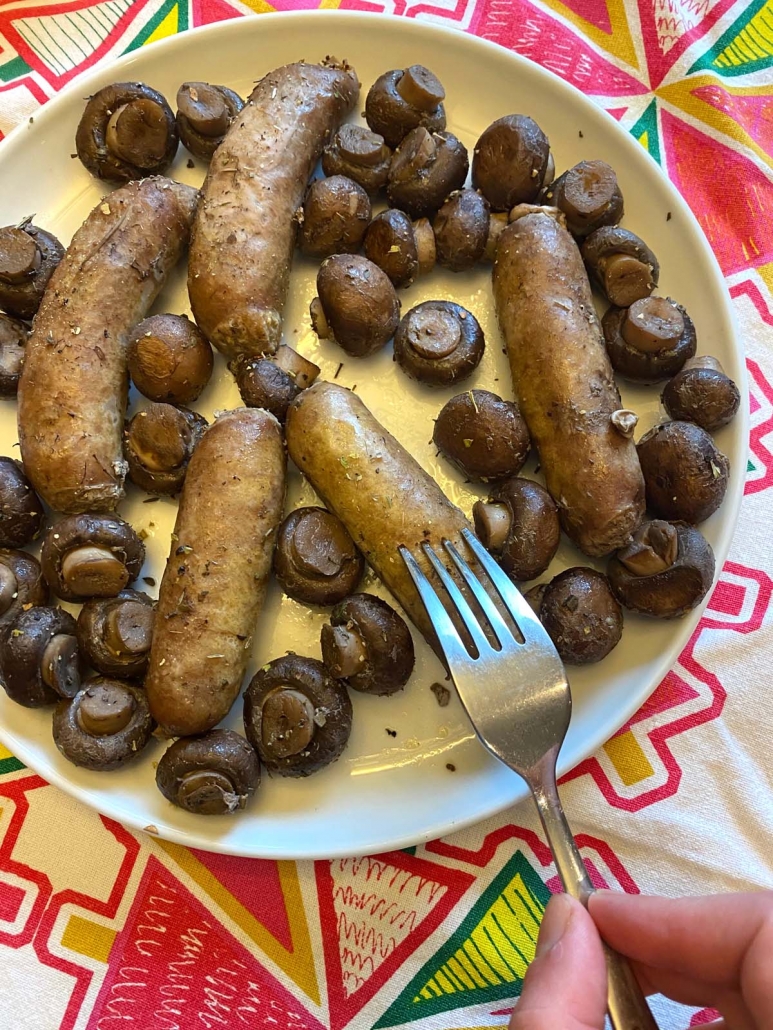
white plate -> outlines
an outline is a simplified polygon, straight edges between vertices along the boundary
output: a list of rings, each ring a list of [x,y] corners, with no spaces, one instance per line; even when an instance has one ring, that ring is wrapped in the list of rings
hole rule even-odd
[[[723,508],[702,527],[714,546],[719,569],[727,554],[743,489],[748,408],[743,363],[734,335],[733,315],[719,268],[689,209],[643,149],[609,117],[573,88],[524,59],[471,36],[403,20],[326,12],[274,15],[209,26],[142,49],[78,80],[0,146],[0,224],[9,224],[35,211],[37,222],[67,241],[106,189],[70,157],[84,98],[108,82],[138,78],[161,90],[173,104],[178,85],[188,78],[226,84],[247,96],[254,81],[279,64],[333,53],[354,62],[365,90],[381,71],[418,62],[431,66],[447,87],[448,127],[471,149],[481,131],[495,118],[517,110],[532,115],[549,135],[559,171],[584,158],[603,158],[616,169],[626,201],[625,225],[644,236],[661,260],[661,288],[684,304],[696,322],[700,351],[715,354],[745,391],[740,414],[716,439],[732,462],[731,482]],[[392,699],[354,695],[354,729],[348,749],[335,765],[305,781],[266,778],[248,810],[234,817],[194,817],[168,804],[154,786],[154,766],[163,748],[155,741],[133,766],[107,775],[79,770],[60,757],[51,740],[51,711],[18,708],[0,690],[0,738],[19,758],[51,782],[121,822],[195,847],[251,856],[307,858],[370,853],[402,847],[449,833],[525,797],[520,778],[492,760],[477,742],[456,698],[440,709],[429,687],[444,678],[440,665],[422,641],[417,639],[418,666],[406,690]],[[285,323],[285,340],[322,365],[322,377],[331,378],[344,357],[338,383],[353,387],[467,513],[480,493],[464,486],[431,447],[432,418],[455,391],[423,389],[403,376],[387,352],[368,360],[347,359],[332,344],[319,344],[309,325],[308,304],[314,293],[315,265],[297,261]],[[677,658],[700,617],[699,611],[676,623],[656,623],[628,616],[622,643],[601,665],[570,671],[575,711],[560,762],[564,772],[594,751],[638,709]],[[472,274],[434,273],[401,294],[404,309],[433,296],[456,300],[474,312],[487,334],[488,348],[480,369],[466,384],[512,396],[491,302],[490,270],[483,265]],[[319,657],[319,628],[325,617],[285,598],[273,586],[263,615],[251,669],[289,649]],[[148,533],[145,575],[161,579],[176,505],[168,500],[143,505],[144,495],[132,489],[120,513]],[[240,402],[223,360],[218,358],[215,374],[198,407],[206,416]],[[659,390],[624,388],[624,401],[640,413],[642,432],[660,418]],[[189,311],[182,268],[156,304],[156,311]],[[0,405],[0,453],[12,455],[16,437],[14,405]],[[204,168],[187,169],[188,154],[181,146],[171,176],[199,185]],[[586,562],[565,542],[550,572]],[[312,493],[294,473],[290,501],[314,502]],[[239,726],[242,706],[236,703],[228,724]]]

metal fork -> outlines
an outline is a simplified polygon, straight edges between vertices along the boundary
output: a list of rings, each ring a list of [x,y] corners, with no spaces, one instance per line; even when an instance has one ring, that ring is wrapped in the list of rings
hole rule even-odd
[[[409,550],[403,546],[399,549],[435,631],[460,698],[480,740],[490,752],[524,779],[531,791],[565,891],[586,905],[594,889],[564,814],[556,785],[556,761],[570,721],[571,696],[562,661],[538,618],[518,590],[467,528],[461,533],[521,636],[520,642],[494,602],[492,593],[477,577],[451,541],[442,540],[446,552],[488,625],[488,633],[467,598],[434,549],[427,542],[421,546],[439,579],[477,654],[472,654],[463,641],[441,599]],[[622,956],[605,946],[608,978],[608,1012],[613,1030],[658,1030],[630,965]]]

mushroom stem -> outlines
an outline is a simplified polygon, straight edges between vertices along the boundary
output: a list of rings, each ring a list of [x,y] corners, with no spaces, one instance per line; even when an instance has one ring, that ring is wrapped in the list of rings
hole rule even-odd
[[[687,360],[684,365],[682,371],[687,371],[693,369],[703,369],[716,372],[725,375],[725,370],[719,361],[711,355],[698,355]]]
[[[335,670],[336,678],[347,678],[361,672],[368,655],[366,643],[360,633],[355,627],[336,626],[330,628],[332,643],[331,653],[333,658],[331,665]]]
[[[421,111],[432,112],[445,97],[445,91],[436,76],[426,67],[419,65],[412,65],[403,72],[396,85],[396,90],[406,103]]]
[[[314,735],[315,725],[313,704],[305,694],[289,686],[275,688],[265,699],[262,708],[262,726],[261,735],[264,746],[269,749],[275,757],[284,758],[300,753],[308,747]]]
[[[292,348],[286,345],[281,345],[273,356],[274,363],[292,378],[296,386],[300,389],[305,389],[315,382],[321,371],[320,367],[307,359]]]
[[[621,327],[621,335],[628,345],[644,353],[656,353],[661,350],[672,348],[679,341],[685,330],[684,318],[674,303],[665,298],[649,296],[634,302],[628,310]]]
[[[631,575],[644,577],[662,573],[673,566],[678,556],[678,531],[672,524],[661,520],[654,520],[638,530],[630,544],[616,555],[618,559]]]
[[[40,663],[41,677],[44,683],[63,697],[73,697],[80,688],[80,664],[76,637],[68,634],[55,634],[43,650]]]
[[[549,152],[544,174],[542,180],[541,184],[543,188],[553,182],[555,175],[555,162],[552,151]]]
[[[18,585],[16,577],[13,571],[6,564],[0,564],[0,615],[5,614],[12,605],[17,595],[18,589]]]
[[[96,686],[88,687],[84,692],[76,716],[78,723],[83,731],[92,736],[104,736],[118,733],[128,725],[136,708],[136,702],[131,692],[115,683],[103,683]]]
[[[610,420],[613,427],[620,435],[627,439],[632,439],[634,431],[638,423],[638,415],[632,411],[627,409],[619,409],[610,415]]]
[[[506,543],[512,526],[512,514],[510,509],[506,504],[500,503],[477,501],[473,507],[473,516],[476,533],[486,549],[494,553],[500,552]]]
[[[525,203],[520,203],[511,209],[508,216],[509,222],[514,222],[521,218],[531,214],[544,214],[551,218],[564,228],[566,228],[566,216],[564,212],[555,207],[547,205],[540,205]]]
[[[129,573],[123,562],[105,547],[93,546],[80,546],[64,555],[61,568],[63,580],[71,592],[80,597],[113,596],[122,590],[129,582]]]
[[[136,602],[128,601],[118,605],[110,610],[105,621],[105,643],[114,653],[122,655],[140,655],[150,650],[154,614],[151,606]]]
[[[243,799],[238,795],[230,778],[218,771],[209,769],[199,769],[187,773],[181,778],[178,790],[178,803],[184,808],[202,814],[228,814],[243,806]]]
[[[434,268],[436,260],[435,236],[430,221],[426,218],[421,218],[412,223],[415,237],[418,260],[418,271],[420,275],[427,274]]]
[[[329,339],[331,334],[330,328],[323,309],[322,303],[319,297],[315,297],[311,302],[310,307],[310,313],[312,326],[317,336],[321,339]]]
[[[603,283],[604,291],[617,306],[627,306],[650,293],[654,285],[652,279],[652,267],[629,254],[617,253],[598,259],[598,271]]]

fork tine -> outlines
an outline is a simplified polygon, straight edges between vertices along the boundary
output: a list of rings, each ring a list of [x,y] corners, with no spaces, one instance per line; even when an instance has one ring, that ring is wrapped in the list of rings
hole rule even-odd
[[[468,529],[464,528],[462,534],[465,540],[491,581],[516,622],[526,644],[540,644],[553,649],[554,645],[531,607],[509,578],[489,554],[480,542]]]
[[[469,566],[461,556],[452,541],[444,539],[443,544],[469,588],[475,597],[491,627],[497,637],[502,648],[517,642],[512,632],[505,622],[483,586],[473,573]]]
[[[399,552],[416,587],[449,666],[456,662],[462,662],[469,659],[469,654],[446,610],[431,584],[407,547],[399,546]]]
[[[484,655],[492,650],[490,643],[486,638],[475,615],[461,591],[441,562],[434,550],[427,542],[421,546],[442,583],[474,643],[479,655]]]

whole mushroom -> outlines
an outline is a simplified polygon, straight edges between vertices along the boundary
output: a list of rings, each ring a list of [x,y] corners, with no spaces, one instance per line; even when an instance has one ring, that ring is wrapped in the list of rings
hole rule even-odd
[[[7,633],[22,612],[47,604],[49,599],[49,589],[36,558],[24,551],[11,549],[0,549],[0,648]]]
[[[497,119],[483,133],[475,145],[472,164],[472,186],[482,192],[494,212],[510,211],[516,204],[535,201],[543,186],[552,181],[554,169],[548,138],[534,120],[527,116],[513,114]]]
[[[343,175],[358,183],[368,194],[373,195],[386,185],[392,152],[380,134],[372,132],[364,126],[346,123],[339,128],[323,151],[322,158],[322,168],[326,176]]]
[[[387,187],[387,195],[390,206],[401,209],[413,218],[430,216],[439,209],[448,195],[463,186],[469,167],[469,162],[466,147],[450,132],[429,132],[425,127],[418,127],[410,132],[402,141],[395,151],[391,161]]]
[[[121,183],[163,173],[173,161],[178,147],[178,132],[174,114],[162,94],[148,85],[138,82],[121,82],[108,85],[89,98],[76,132],[76,150],[81,161],[92,174],[106,181]]]
[[[345,682],[349,687],[362,692],[381,696],[390,695],[402,689],[411,676],[415,660],[413,643],[409,628],[404,621],[390,605],[377,596],[366,593],[357,593],[348,598],[334,608],[329,624],[323,625],[321,632],[322,660],[330,675]]]
[[[87,680],[73,698],[60,701],[55,710],[53,718],[53,738],[58,749],[72,764],[92,770],[107,771],[124,766],[141,752],[151,738],[155,724],[151,716],[145,692],[137,686],[114,679],[99,677]]]
[[[547,491],[540,484],[524,478],[513,478],[497,486],[488,501],[476,501],[472,511],[476,534],[484,545],[498,560],[503,569],[516,581],[527,581],[535,578],[547,570],[558,548],[560,541],[560,526],[557,507]]]
[[[243,99],[232,90],[222,85],[214,85],[203,82],[186,82],[178,89],[176,124],[180,139],[185,147],[195,156],[208,162],[222,141],[232,122],[245,105]]]
[[[522,469],[530,449],[530,438],[526,424],[517,405],[485,390],[469,390],[450,399],[441,410],[434,424],[433,440],[438,450],[470,480],[486,482],[515,476]]]
[[[660,519],[698,524],[708,518],[721,504],[727,489],[730,466],[727,457],[717,449],[710,435],[697,425],[689,422],[671,421],[656,426],[645,435],[638,444],[637,450],[644,478],[647,506]]]
[[[675,420],[694,422],[708,432],[713,432],[732,421],[740,405],[740,393],[734,381],[727,376],[721,364],[712,356],[702,355],[688,359],[682,368],[666,386],[662,395],[662,401],[670,417]]]
[[[569,169],[544,189],[544,199],[564,213],[569,231],[578,239],[582,239],[601,226],[616,225],[623,216],[624,204],[615,172],[606,162],[598,160],[581,162]]]
[[[591,279],[613,305],[622,308],[630,307],[634,302],[649,296],[659,282],[659,264],[655,255],[641,239],[629,230],[618,225],[600,227],[588,235],[583,242],[581,252]]]
[[[330,177],[315,180],[309,187],[304,201],[298,236],[299,248],[309,256],[323,258],[334,254],[355,253],[359,250],[371,219],[372,212],[370,200],[366,191],[354,181],[342,175],[335,175]]]
[[[144,676],[148,664],[155,613],[155,602],[144,593],[128,589],[111,598],[95,598],[83,605],[77,619],[77,636],[80,652],[96,670],[106,676],[134,679]]]
[[[612,591],[606,576],[590,568],[576,567],[560,573],[546,586],[541,599],[538,615],[563,661],[568,664],[582,665],[598,662],[608,655],[621,639],[623,624],[622,610]]]
[[[80,514],[66,517],[51,527],[44,538],[41,555],[43,572],[54,594],[65,601],[78,601],[94,597],[115,597],[139,574],[145,555],[144,545],[133,528],[124,520],[113,514]]]
[[[282,345],[272,357],[241,355],[229,365],[244,403],[248,407],[264,408],[272,413],[280,422],[284,423],[290,403],[305,389],[315,383],[321,368],[288,346]]]
[[[128,368],[132,381],[139,391],[150,400],[180,404],[189,404],[198,398],[210,380],[214,364],[212,348],[197,325],[184,316],[169,314],[149,316],[137,325],[130,336],[127,353]]]
[[[156,772],[156,784],[165,798],[177,806],[195,814],[208,815],[227,815],[243,809],[260,784],[260,763],[254,750],[240,734],[226,729],[214,729],[202,735],[177,739],[165,752],[158,764]]]
[[[364,560],[343,523],[334,515],[323,508],[310,506],[296,509],[287,516],[278,529],[274,557],[274,572],[283,591],[294,600],[304,603],[320,605],[331,605],[339,603],[357,587],[364,570]]]
[[[481,361],[486,346],[483,331],[472,313],[455,303],[444,301],[426,301],[412,308],[401,320],[394,337],[394,359],[407,375],[429,385],[442,386],[461,381],[469,377]]]
[[[393,336],[399,322],[399,303],[394,287],[386,274],[375,263],[356,255],[334,255],[324,261],[317,275],[317,297],[312,300],[310,310],[313,328],[320,338],[326,339],[332,336],[345,352],[352,356],[366,356],[382,348]]]
[[[36,539],[41,530],[44,515],[43,504],[35,492],[25,474],[21,463],[3,455],[0,459],[0,547],[20,547]]]
[[[322,663],[314,659],[289,654],[265,664],[252,679],[244,695],[244,721],[246,735],[266,768],[283,776],[298,777],[310,775],[336,760],[343,751],[350,736],[352,720],[352,705],[345,686],[331,677]]]
[[[207,425],[204,417],[189,409],[162,403],[150,403],[146,408],[136,413],[124,428],[124,452],[128,465],[128,476],[139,488],[154,494],[175,495],[182,488],[190,459]]]
[[[28,218],[18,225],[0,228],[0,307],[9,315],[19,319],[31,320],[36,313],[50,277],[64,255],[64,248],[57,238],[50,233],[32,224]]]
[[[27,326],[21,321],[4,314],[0,313],[0,398],[12,398],[16,396],[25,354],[25,348],[29,331]]]
[[[446,120],[443,102],[446,94],[441,83],[429,69],[421,65],[413,65],[403,70],[391,70],[381,75],[371,87],[366,97],[365,118],[370,129],[381,136],[390,147],[396,147],[411,130],[421,126],[434,133],[445,128]]]
[[[22,610],[6,635],[0,653],[0,678],[8,696],[18,704],[32,708],[53,704],[62,697],[70,698],[80,690],[82,666],[77,644],[75,619],[63,609],[41,605]]]
[[[654,520],[644,524],[636,531],[630,544],[613,555],[609,562],[607,572],[611,587],[618,600],[624,607],[644,615],[667,619],[682,616],[695,607],[705,596],[712,586],[715,569],[715,559],[711,546],[698,529],[685,523]]]
[[[472,189],[462,189],[450,194],[434,217],[433,228],[438,263],[455,272],[466,271],[483,258],[488,243],[490,230],[490,214],[489,203],[481,193]]]
[[[624,378],[643,383],[654,383],[674,375],[696,351],[697,342],[694,324],[683,307],[669,298],[649,296],[636,301],[627,309],[609,308],[602,320],[602,328],[610,361],[615,371]]]
[[[417,276],[429,273],[435,265],[435,240],[430,222],[425,217],[413,222],[405,213],[395,208],[390,208],[377,215],[370,224],[364,238],[364,250],[367,258],[382,269],[397,288],[410,286]]]

